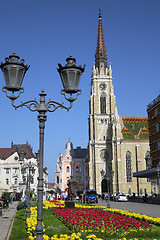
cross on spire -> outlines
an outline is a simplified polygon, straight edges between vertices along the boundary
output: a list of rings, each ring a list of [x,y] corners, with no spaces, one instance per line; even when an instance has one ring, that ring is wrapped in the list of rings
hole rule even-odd
[[[99,71],[103,66],[104,69],[107,68],[107,54],[105,49],[104,38],[103,32],[102,21],[101,9],[99,9],[99,18],[98,29],[97,44],[95,56],[95,67],[98,67]]]

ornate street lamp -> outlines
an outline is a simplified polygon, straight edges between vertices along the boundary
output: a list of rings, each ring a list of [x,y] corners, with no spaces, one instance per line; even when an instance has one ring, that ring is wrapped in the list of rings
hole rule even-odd
[[[31,111],[38,111],[39,131],[39,168],[38,187],[38,191],[37,214],[37,225],[36,229],[37,235],[36,240],[42,240],[43,238],[42,214],[43,210],[43,163],[44,141],[44,135],[45,121],[47,120],[47,116],[45,115],[47,111],[53,112],[60,107],[65,109],[69,111],[72,106],[72,104],[77,98],[81,93],[81,89],[78,89],[80,78],[85,69],[85,66],[81,67],[76,65],[76,59],[71,56],[66,59],[67,63],[64,67],[59,63],[59,69],[57,69],[61,77],[62,82],[64,89],[62,89],[61,94],[64,95],[65,99],[70,102],[70,106],[66,107],[63,103],[59,103],[55,101],[49,100],[47,103],[45,100],[46,93],[44,93],[44,90],[39,94],[40,98],[40,103],[36,100],[30,100],[25,102],[21,102],[21,104],[17,105],[14,104],[15,99],[17,99],[24,90],[21,86],[23,81],[24,76],[29,67],[28,65],[24,65],[24,61],[22,58],[19,62],[20,57],[13,52],[8,58],[6,58],[4,63],[1,63],[0,68],[3,70],[6,86],[3,87],[3,90],[8,98],[11,99],[12,105],[15,109],[25,106]],[[72,94],[77,94],[73,99]],[[8,95],[7,91],[11,92],[10,96]],[[18,92],[17,96],[16,97],[15,92]],[[71,95],[68,97],[65,95],[67,94]],[[53,109],[50,108],[53,107]]]
[[[18,151],[20,166],[21,164],[21,170],[22,174],[25,174],[26,169],[28,170],[27,175],[26,190],[26,198],[27,206],[26,217],[29,218],[30,216],[31,211],[30,208],[30,190],[31,176],[31,172],[34,173],[35,169],[34,167],[37,165],[31,163],[31,161],[28,162],[30,163],[24,163],[24,157],[26,153],[22,150],[19,153]]]

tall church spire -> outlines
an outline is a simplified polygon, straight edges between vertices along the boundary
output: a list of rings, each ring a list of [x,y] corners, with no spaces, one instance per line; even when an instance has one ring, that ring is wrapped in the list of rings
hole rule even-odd
[[[103,67],[104,69],[107,68],[107,54],[105,48],[104,39],[102,23],[101,9],[99,9],[99,18],[98,29],[97,44],[95,56],[95,67],[99,69],[99,70]]]

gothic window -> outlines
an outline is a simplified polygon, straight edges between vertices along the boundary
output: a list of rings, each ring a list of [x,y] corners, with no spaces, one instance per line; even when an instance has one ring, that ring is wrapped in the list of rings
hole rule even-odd
[[[101,114],[105,114],[106,112],[106,95],[104,94],[102,94],[100,98],[100,112]]]
[[[132,182],[132,164],[131,157],[131,153],[132,152],[128,151],[126,153],[126,178],[127,182]]]
[[[70,168],[69,170],[69,166],[67,166],[67,172],[69,172]]]

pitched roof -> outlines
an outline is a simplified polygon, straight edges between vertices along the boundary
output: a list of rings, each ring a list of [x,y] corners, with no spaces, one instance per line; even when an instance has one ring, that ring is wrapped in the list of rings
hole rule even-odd
[[[148,117],[121,117],[123,122],[124,127],[122,131],[123,137],[125,139],[149,139],[148,122]]]
[[[32,149],[29,145],[25,144],[20,144],[18,145],[12,145],[11,148],[0,148],[0,159],[4,159],[5,160],[9,157],[16,152],[20,152],[18,151],[22,150],[26,153],[25,158],[28,159],[35,158],[35,156],[32,151]]]
[[[76,147],[78,148],[74,149],[75,154],[74,158],[86,158],[88,154],[88,149],[86,148]]]

